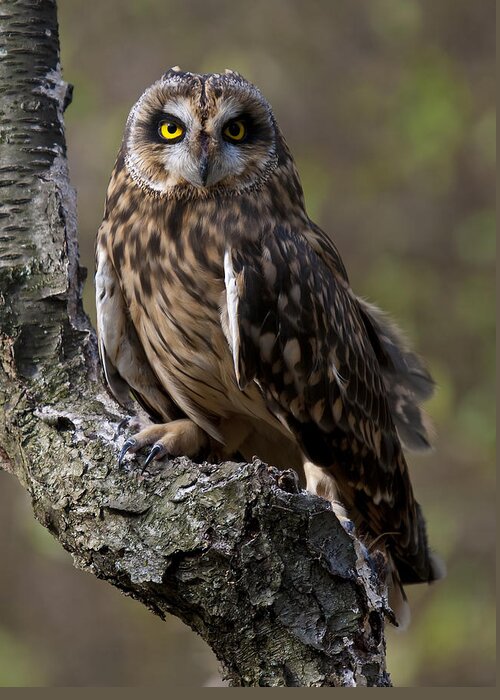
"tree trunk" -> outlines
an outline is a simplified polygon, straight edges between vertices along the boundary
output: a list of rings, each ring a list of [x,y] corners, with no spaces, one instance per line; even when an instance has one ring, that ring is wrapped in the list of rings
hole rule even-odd
[[[178,616],[209,642],[233,686],[386,686],[384,627],[385,595],[360,543],[342,529],[326,501],[299,491],[292,476],[254,460],[253,464],[196,464],[184,458],[172,460],[154,475],[139,478],[136,471],[118,471],[117,456],[124,437],[114,435],[123,412],[102,387],[94,332],[82,310],[80,293],[83,276],[78,264],[74,191],[69,184],[62,113],[72,94],[60,75],[56,3],[50,0],[3,0],[0,6],[0,185],[2,194],[0,220],[0,464],[17,476],[31,496],[35,515],[72,554],[76,566],[106,580],[164,617],[167,612]]]

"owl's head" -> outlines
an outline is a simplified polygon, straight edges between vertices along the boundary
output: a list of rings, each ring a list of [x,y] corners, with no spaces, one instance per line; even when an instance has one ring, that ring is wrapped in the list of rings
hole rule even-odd
[[[128,171],[137,184],[158,194],[208,196],[215,191],[238,192],[259,188],[278,164],[279,135],[270,106],[256,87],[235,72],[227,70],[222,74],[194,74],[173,68],[146,90],[130,112],[124,136],[123,153]]]

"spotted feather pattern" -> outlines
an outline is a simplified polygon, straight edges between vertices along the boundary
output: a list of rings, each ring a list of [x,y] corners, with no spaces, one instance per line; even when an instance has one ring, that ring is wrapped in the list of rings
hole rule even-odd
[[[428,556],[424,523],[413,495],[406,464],[390,410],[383,370],[366,326],[365,311],[350,289],[339,265],[333,269],[316,253],[305,235],[295,233],[284,225],[264,233],[251,246],[231,251],[232,282],[238,293],[237,315],[238,331],[237,371],[241,388],[255,380],[272,412],[289,427],[310,460],[332,471],[343,499],[356,514],[359,528],[374,537],[389,532],[395,558],[404,560],[404,582],[432,579],[433,575]]]
[[[351,289],[344,265],[333,241],[308,218],[299,177],[291,155],[267,101],[256,87],[232,71],[221,74],[193,74],[174,68],[144,92],[129,114],[122,144],[108,188],[104,219],[98,234],[96,280],[99,346],[107,383],[118,400],[128,407],[132,395],[154,419],[165,423],[183,416],[196,425],[225,456],[257,454],[267,462],[304,471],[306,461],[336,489],[360,535],[386,550],[393,581],[429,581],[439,576],[428,547],[424,520],[413,493],[402,445],[418,450],[429,447],[429,428],[420,404],[433,393],[433,381],[421,361],[410,349],[398,329],[375,307],[356,297]],[[185,137],[174,146],[161,142],[157,125],[172,116],[185,127]],[[226,124],[235,119],[244,119],[248,137],[235,146],[222,138]],[[312,490],[320,494],[319,480]]]

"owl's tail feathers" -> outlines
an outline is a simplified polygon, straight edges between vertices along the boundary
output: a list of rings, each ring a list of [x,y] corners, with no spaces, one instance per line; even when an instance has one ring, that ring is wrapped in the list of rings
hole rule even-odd
[[[430,550],[427,539],[426,524],[419,504],[413,500],[413,506],[408,513],[409,532],[413,535],[408,542],[406,537],[401,538],[396,536],[386,543],[388,559],[387,576],[387,581],[389,592],[389,604],[395,614],[399,626],[402,630],[408,625],[410,618],[408,602],[403,587],[410,584],[425,583],[430,584],[444,577],[446,573],[446,568],[441,558]]]
[[[389,372],[383,372],[383,378],[387,393],[389,408],[402,445],[409,450],[418,451],[425,451],[431,448],[434,435],[432,423],[427,415],[419,404],[419,398],[409,387],[407,376]]]
[[[410,348],[400,329],[380,310],[362,299],[358,299],[365,327],[380,364],[391,413],[401,441],[407,449],[420,451],[430,449],[433,432],[431,422],[419,404],[431,397],[435,388],[435,383],[422,361]]]
[[[427,537],[426,525],[420,505],[413,500],[413,506],[409,511],[409,532],[413,535],[403,548],[400,537],[393,538],[389,548],[400,579],[403,585],[422,583],[431,583],[444,577],[446,572],[444,563],[439,556],[430,550]]]
[[[411,620],[411,610],[397,566],[390,556],[389,560],[387,581],[388,591],[388,603],[394,615],[398,631],[403,631],[407,629]],[[438,555],[431,553],[429,556],[430,568],[430,576],[428,583],[432,583],[445,577],[446,573],[446,567],[443,561]]]
[[[397,570],[391,561],[390,564],[387,584],[388,588],[388,603],[393,613],[398,631],[403,631],[407,629],[411,620],[411,612],[409,603]]]

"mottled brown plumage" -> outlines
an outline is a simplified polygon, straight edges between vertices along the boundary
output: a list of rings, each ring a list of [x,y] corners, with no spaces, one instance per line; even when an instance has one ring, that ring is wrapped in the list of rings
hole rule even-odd
[[[98,234],[96,283],[100,350],[108,385],[121,403],[130,407],[130,393],[156,422],[128,440],[125,449],[136,450],[145,445],[154,445],[149,458],[158,458],[168,453],[194,455],[204,450],[220,458],[239,453],[249,460],[254,454],[280,467],[294,467],[305,479],[308,490],[344,504],[360,535],[385,550],[403,584],[436,579],[440,571],[429,553],[423,518],[414,497],[401,444],[418,449],[428,447],[428,433],[419,403],[431,395],[434,383],[418,358],[408,348],[398,331],[379,310],[353,295],[341,258],[331,240],[307,217],[298,172],[268,104],[257,89],[236,73],[197,75],[173,69],[144,93],[129,115],[120,152],[109,185],[104,219]]]

